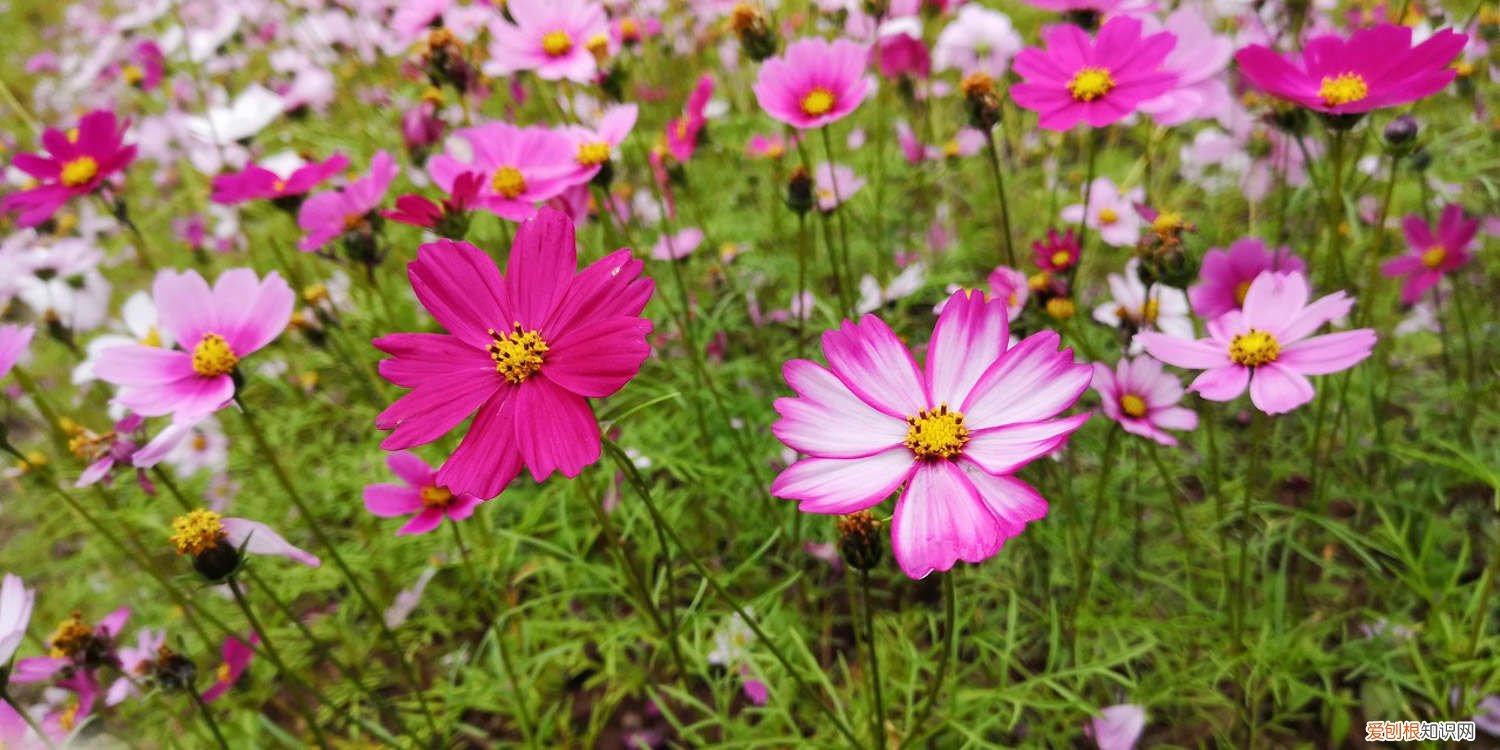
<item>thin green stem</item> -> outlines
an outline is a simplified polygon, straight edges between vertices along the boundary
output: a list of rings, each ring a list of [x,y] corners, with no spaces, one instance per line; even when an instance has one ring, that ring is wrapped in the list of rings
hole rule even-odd
[[[1248,579],[1249,541],[1252,531],[1251,527],[1252,507],[1256,487],[1260,483],[1265,449],[1265,437],[1269,420],[1264,412],[1254,409],[1252,419],[1252,434],[1249,458],[1249,468],[1246,474],[1242,498],[1238,569],[1236,593],[1232,622],[1233,642],[1238,646],[1248,609],[1250,592]]]
[[[877,643],[874,631],[871,597],[870,577],[868,569],[862,569],[860,573],[861,595],[865,634],[865,640],[869,661],[869,676],[871,695],[872,740],[875,747],[883,750],[886,746],[886,712],[881,679]]]
[[[829,125],[819,129],[823,141],[829,174],[830,184],[834,197],[835,208],[830,213],[836,217],[839,235],[840,257],[844,282],[843,287],[848,296],[845,300],[845,313],[852,319],[855,314],[854,306],[856,282],[852,269],[851,256],[844,213],[844,196],[839,185]],[[825,220],[830,221],[829,215],[825,213]]]
[[[659,511],[648,487],[627,455],[612,441],[603,439],[603,448],[626,476],[660,530],[671,544],[681,549],[707,586],[741,618],[757,637],[757,643],[767,649],[786,672],[800,691],[819,696],[814,702],[823,714],[833,723],[834,727],[854,747],[860,747],[859,740],[843,716],[821,692],[814,692],[804,678],[751,614],[717,579],[704,563],[684,544]]]
[[[1112,423],[1107,436],[1095,493],[1093,513],[1081,556],[1076,562],[1079,577],[1078,588],[1069,613],[1069,633],[1076,627],[1076,618],[1082,604],[1088,597],[1093,579],[1094,555],[1101,520],[1105,512],[1105,498],[1113,468],[1115,464],[1121,430]]]
[[[535,724],[522,691],[522,684],[514,668],[514,657],[508,644],[504,626],[504,618],[498,603],[492,601],[489,587],[482,583],[462,534],[459,523],[450,519],[445,525],[450,527],[473,591],[482,592],[482,605],[486,611],[486,621],[494,625],[502,668],[511,685],[512,697],[515,702],[524,744],[533,747],[535,740]]]
[[[1192,541],[1184,510],[1187,500],[1176,481],[1174,480],[1161,456],[1160,446],[1154,441],[1147,441],[1148,453],[1168,493],[1175,521],[1182,536],[1182,550],[1184,558],[1184,574],[1188,588],[1189,598],[1193,598],[1194,585],[1193,581],[1194,557]]]
[[[916,742],[926,732],[923,728],[935,705],[937,699],[942,692],[956,648],[956,635],[959,625],[956,615],[956,590],[954,582],[954,575],[951,571],[943,574],[945,609],[944,632],[938,666],[927,687],[925,696],[909,726],[905,735],[898,744],[897,748],[914,747]]]
[[[1078,243],[1080,250],[1079,261],[1075,269],[1075,278],[1082,279],[1081,272],[1081,267],[1087,256],[1087,243],[1089,230],[1088,223],[1088,214],[1090,206],[1096,166],[1099,139],[1103,137],[1103,130],[1086,130],[1081,134],[1085,140],[1086,160],[1087,166],[1084,187],[1083,210],[1084,216],[1080,222]]]
[[[221,750],[229,750],[230,746],[225,739],[217,722],[214,718],[210,709],[195,686],[189,684],[186,689],[193,702],[198,709],[205,723],[209,728]]]
[[[1013,240],[1007,196],[999,157],[992,130],[985,132],[986,149],[996,190],[999,206],[1002,240],[1005,261],[1012,269],[1017,267],[1016,259],[1013,246]]]
[[[237,579],[232,576],[228,579],[227,584],[237,605],[244,614],[249,625],[259,637],[266,656],[281,674],[292,677],[296,674],[287,665],[276,648],[267,629],[262,626],[249,603]],[[290,701],[295,711],[300,714],[314,736],[315,741],[322,747],[327,748],[331,746],[315,716],[304,702],[295,698]],[[323,705],[332,705],[318,690],[307,685],[316,700]]]

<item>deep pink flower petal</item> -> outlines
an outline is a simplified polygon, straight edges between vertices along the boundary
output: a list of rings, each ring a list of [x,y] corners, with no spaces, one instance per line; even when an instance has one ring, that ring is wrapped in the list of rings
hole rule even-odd
[[[366,509],[371,513],[380,517],[397,517],[409,515],[421,509],[423,505],[420,490],[411,486],[392,484],[377,484],[364,487],[363,498]]]
[[[527,329],[538,329],[546,327],[557,304],[567,290],[576,270],[576,244],[572,222],[561,211],[545,206],[536,216],[521,223],[516,232],[505,277],[507,294],[512,304],[515,318]]]
[[[435,485],[435,472],[428,464],[415,454],[408,451],[395,451],[387,454],[387,466],[391,471],[410,487],[419,488]]]
[[[488,255],[468,243],[444,240],[421,245],[417,259],[408,265],[408,277],[419,301],[447,331],[472,346],[482,349],[491,344],[490,330],[507,331],[516,320],[498,269]]]
[[[429,532],[437,528],[445,517],[444,511],[440,508],[426,508],[414,516],[396,532],[398,536],[420,534]]]
[[[1044,330],[1030,336],[1006,352],[985,371],[966,398],[961,409],[971,430],[1049,418],[1072,405],[1087,388],[1093,376],[1093,369],[1088,365],[1074,364],[1072,349],[1057,350],[1061,340],[1057,333]]]
[[[533,377],[517,388],[515,414],[517,428],[515,439],[527,466],[536,481],[541,482],[555,470],[568,477],[574,477],[586,466],[597,461],[601,453],[599,428],[586,399],[558,386],[545,377]]]
[[[516,439],[515,388],[503,388],[478,410],[474,420],[459,446],[438,471],[436,479],[438,483],[456,493],[467,493],[482,498],[492,498],[500,494],[509,483],[520,473],[523,461]]]
[[[548,380],[581,396],[597,398],[612,395],[638,374],[640,367],[651,351],[646,339],[652,327],[649,321],[634,316],[620,316],[592,321],[574,327],[549,344],[551,350],[546,356],[542,373]]]
[[[492,367],[484,369],[469,368],[450,371],[425,380],[378,415],[375,426],[393,431],[380,445],[387,450],[399,450],[430,442],[455,427],[504,386],[503,380]]]
[[[988,473],[972,462],[961,460],[958,465],[978,492],[980,498],[999,523],[1003,536],[1008,539],[1021,533],[1027,523],[1046,517],[1049,505],[1035,488],[1013,476],[997,476]]]

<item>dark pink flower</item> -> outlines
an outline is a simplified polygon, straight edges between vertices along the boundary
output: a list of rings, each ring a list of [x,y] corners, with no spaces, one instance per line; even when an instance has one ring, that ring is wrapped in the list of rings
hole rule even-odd
[[[705,110],[715,88],[711,76],[702,76],[690,96],[685,106],[683,115],[668,122],[665,129],[665,136],[668,152],[679,162],[685,162],[689,160],[696,149],[701,131],[706,124]]]
[[[120,122],[111,110],[96,110],[83,116],[77,127],[66,131],[51,127],[44,132],[41,139],[47,153],[18,153],[11,164],[37,180],[39,185],[0,198],[0,212],[19,213],[18,224],[23,227],[35,226],[47,220],[70,198],[94,193],[105,185],[106,181],[134,161],[137,147],[122,143],[129,122]]]
[[[273,200],[304,195],[314,187],[344,170],[349,164],[349,159],[342,154],[335,154],[325,161],[308,163],[283,176],[269,169],[253,164],[241,172],[218,175],[212,181],[213,192],[211,198],[214,202],[222,204],[235,204],[256,200]]]
[[[753,88],[759,104],[771,117],[799,129],[814,129],[843,118],[856,109],[870,92],[871,84],[864,74],[868,53],[863,45],[844,39],[829,42],[819,38],[804,38],[789,44],[781,56],[767,59],[762,65]]]
[[[405,484],[382,483],[366,486],[363,494],[365,506],[374,515],[386,518],[412,516],[410,520],[395,533],[401,535],[425,533],[437,528],[444,518],[457,522],[470,517],[481,500],[471,494],[454,492],[438,483],[435,471],[418,457],[408,451],[393,451],[387,457],[387,465]]]
[[[373,157],[369,174],[353,181],[340,190],[323,192],[312,196],[304,202],[298,212],[298,224],[307,234],[298,242],[298,248],[305,252],[315,251],[352,228],[361,225],[367,216],[378,207],[399,170],[395,162],[387,152],[382,149]]]
[[[1469,262],[1472,257],[1467,248],[1478,231],[1479,221],[1467,219],[1461,206],[1448,203],[1439,219],[1435,233],[1420,214],[1408,215],[1403,221],[1403,227],[1409,250],[1407,254],[1390,259],[1381,265],[1381,272],[1388,277],[1407,276],[1401,291],[1401,300],[1408,305],[1414,304],[1445,275],[1454,271]]]
[[[1162,362],[1143,356],[1135,359],[1123,359],[1112,369],[1101,363],[1094,363],[1095,374],[1091,386],[1100,396],[1102,409],[1106,417],[1118,423],[1127,432],[1151,439],[1163,445],[1176,446],[1178,441],[1164,430],[1192,430],[1197,428],[1198,418],[1194,411],[1178,405],[1185,391],[1176,376],[1163,372]]]
[[[1229,311],[1241,309],[1252,282],[1264,271],[1305,272],[1305,263],[1287,247],[1270,251],[1260,238],[1247,237],[1232,242],[1228,249],[1212,248],[1205,254],[1200,269],[1199,282],[1188,289],[1187,293],[1194,313],[1204,320],[1211,320]]]
[[[401,450],[433,441],[475,414],[459,447],[438,471],[434,481],[454,492],[492,499],[526,466],[538,482],[557,470],[571,478],[600,457],[600,433],[587,399],[609,396],[634,377],[649,351],[646,338],[653,326],[639,315],[654,289],[652,280],[640,277],[643,264],[621,249],[575,273],[577,251],[572,223],[558,211],[546,208],[519,226],[504,275],[484,251],[466,243],[443,241],[423,245],[407,270],[417,299],[449,333],[394,333],[375,340],[375,346],[393,357],[380,363],[381,375],[410,391],[378,416],[376,427],[392,431],[381,444],[387,450]]]
[[[1041,32],[1046,49],[1028,48],[1016,55],[1014,69],[1026,82],[1011,86],[1011,95],[1018,105],[1038,113],[1038,125],[1044,129],[1063,131],[1082,121],[1092,127],[1101,127],[1125,119],[1143,103],[1171,90],[1178,78],[1161,66],[1176,44],[1173,33],[1163,32],[1142,37],[1142,22],[1130,17],[1114,16],[1101,27],[1096,38],[1091,40],[1081,28],[1070,24],[1050,25]]]
[[[252,633],[248,643],[232,636],[226,638],[221,648],[221,663],[215,672],[215,679],[212,685],[201,694],[204,702],[213,702],[220,697],[239,680],[255,656],[253,646],[259,643],[259,635]]]
[[[452,151],[434,156],[427,161],[427,169],[436,184],[452,194],[457,178],[471,172],[478,172],[489,177],[481,182],[477,205],[508,220],[521,221],[533,215],[537,204],[553,198],[578,181],[579,168],[574,143],[561,133],[548,128],[535,126],[522,128],[504,122],[493,122],[456,131],[453,136],[466,142],[470,153],[461,158]]]
[[[1032,246],[1037,264],[1041,269],[1051,272],[1064,272],[1076,266],[1080,256],[1081,249],[1073,230],[1069,228],[1061,235],[1054,229],[1049,229],[1045,240],[1034,242]]]

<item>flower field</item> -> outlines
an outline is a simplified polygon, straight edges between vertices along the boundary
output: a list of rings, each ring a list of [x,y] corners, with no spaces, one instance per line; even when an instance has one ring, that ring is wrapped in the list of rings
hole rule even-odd
[[[1146,747],[1323,748],[1500,746],[1500,114],[1500,12],[1486,0],[1179,0],[145,0],[9,1],[0,78],[0,748],[857,748]]]

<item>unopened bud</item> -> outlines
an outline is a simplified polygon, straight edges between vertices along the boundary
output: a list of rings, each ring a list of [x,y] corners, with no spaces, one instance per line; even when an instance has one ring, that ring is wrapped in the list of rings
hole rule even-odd
[[[870,511],[866,510],[839,518],[837,527],[839,535],[838,545],[842,559],[852,568],[863,571],[873,569],[880,561],[883,555],[882,524]]]

